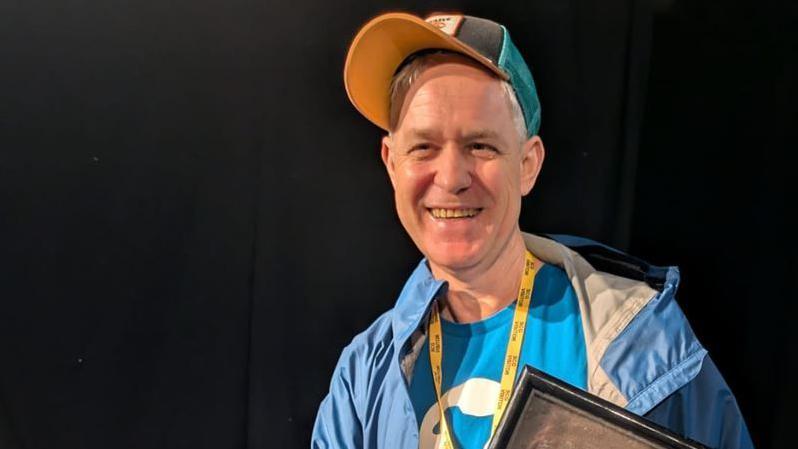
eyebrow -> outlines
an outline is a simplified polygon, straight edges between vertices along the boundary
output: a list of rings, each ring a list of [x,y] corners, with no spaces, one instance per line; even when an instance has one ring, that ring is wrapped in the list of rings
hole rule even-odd
[[[482,139],[490,139],[501,140],[498,134],[494,131],[486,129],[482,129],[467,133],[459,138],[460,141],[470,141]],[[409,133],[411,137],[427,140],[434,140],[438,137],[440,133],[433,129],[411,129]]]
[[[435,140],[439,133],[432,129],[420,129],[416,128],[410,130],[409,135],[414,138],[425,140]]]
[[[462,140],[468,141],[484,139],[488,139],[501,140],[498,134],[494,131],[485,129],[486,130],[477,130],[477,131],[465,134],[462,138]]]

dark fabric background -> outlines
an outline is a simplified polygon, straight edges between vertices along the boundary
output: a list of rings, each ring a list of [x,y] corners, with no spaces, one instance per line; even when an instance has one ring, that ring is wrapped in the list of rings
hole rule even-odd
[[[378,156],[380,133],[349,105],[341,80],[345,50],[359,25],[380,12],[397,9],[420,13],[456,9],[505,23],[536,77],[543,107],[542,136],[548,150],[544,171],[535,192],[525,199],[522,224],[526,231],[582,234],[625,249],[654,263],[680,265],[684,278],[680,303],[735,392],[759,447],[788,447],[796,402],[794,332],[796,266],[792,238],[789,150],[794,150],[798,13],[791,1],[747,2],[597,0],[504,2],[403,2],[203,0],[147,1],[28,1],[0,2],[0,448],[307,448],[314,415],[342,346],[391,305],[419,256],[394,215],[390,186]]]

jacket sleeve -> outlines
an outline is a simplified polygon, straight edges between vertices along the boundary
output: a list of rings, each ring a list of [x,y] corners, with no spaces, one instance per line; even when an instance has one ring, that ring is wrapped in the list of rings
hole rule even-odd
[[[649,419],[689,438],[716,449],[746,449],[754,447],[743,418],[733,395],[714,363],[707,354],[704,360],[701,369],[694,379],[664,400],[644,416]]]
[[[330,386],[330,390],[320,405],[312,433],[311,444],[311,449],[358,449],[363,447],[362,427],[358,412],[356,390],[354,375],[354,361],[349,355],[349,348],[345,348],[334,371]]]

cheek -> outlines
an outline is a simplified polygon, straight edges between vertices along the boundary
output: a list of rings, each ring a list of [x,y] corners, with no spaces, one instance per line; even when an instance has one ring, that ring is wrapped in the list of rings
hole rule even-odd
[[[399,167],[397,171],[397,180],[396,191],[397,199],[402,201],[401,207],[414,207],[416,202],[420,201],[423,197],[432,178],[429,171],[421,164],[406,163]]]
[[[488,191],[495,201],[500,202],[512,201],[516,197],[520,197],[520,172],[517,170],[513,170],[506,164],[498,163],[496,164],[485,164],[479,168],[479,177],[486,190]]]

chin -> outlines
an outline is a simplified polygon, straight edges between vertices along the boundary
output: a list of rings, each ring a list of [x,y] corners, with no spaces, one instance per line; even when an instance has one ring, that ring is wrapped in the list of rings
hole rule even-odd
[[[430,262],[442,268],[453,269],[461,269],[471,267],[479,262],[481,254],[481,245],[471,242],[459,242],[455,243],[438,243],[428,246],[428,250],[425,255]]]

